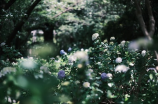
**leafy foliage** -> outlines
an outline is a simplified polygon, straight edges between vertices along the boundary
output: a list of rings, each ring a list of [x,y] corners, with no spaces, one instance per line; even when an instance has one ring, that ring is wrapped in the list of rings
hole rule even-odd
[[[98,34],[93,43],[94,46],[87,49],[80,49],[73,47],[68,53],[55,57],[57,58],[52,58],[48,61],[41,59],[35,58],[19,59],[17,63],[12,63],[12,67],[3,67],[0,73],[1,75],[1,100],[2,103],[20,102],[20,104],[31,103],[36,104],[55,103],[59,102],[64,103],[87,104],[96,103],[94,104],[105,103],[109,104],[112,103],[144,103],[148,102],[150,104],[156,103],[157,99],[157,70],[157,62],[155,61],[154,52],[147,50],[129,50],[129,44],[132,44],[127,41],[122,41],[119,45],[116,41],[114,37],[110,38],[109,43],[107,40],[101,41]],[[5,99],[12,99],[10,100]]]

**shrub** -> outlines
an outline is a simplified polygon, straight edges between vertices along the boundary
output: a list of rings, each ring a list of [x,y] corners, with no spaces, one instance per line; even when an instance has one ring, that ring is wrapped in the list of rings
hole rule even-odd
[[[139,49],[129,50],[128,45],[129,47],[130,42],[124,41],[119,44],[115,42],[115,38],[113,36],[108,43],[107,40],[101,41],[98,35],[94,40],[94,46],[87,49],[80,49],[72,47],[71,52],[70,51],[66,54],[52,58],[48,61],[44,60],[45,59],[31,58],[24,59],[22,58],[17,60],[17,63],[12,63],[12,66],[8,67],[3,67],[0,73],[1,77],[1,84],[0,95],[1,103],[11,103],[20,101],[20,104],[32,103],[37,102],[39,104],[63,103],[72,104],[102,104],[104,103],[109,104],[113,103],[120,104],[128,104],[132,103],[141,104],[155,104],[157,100],[158,95],[156,94],[158,93],[157,76],[158,76],[156,68],[157,64],[155,57],[154,52],[146,49]]]

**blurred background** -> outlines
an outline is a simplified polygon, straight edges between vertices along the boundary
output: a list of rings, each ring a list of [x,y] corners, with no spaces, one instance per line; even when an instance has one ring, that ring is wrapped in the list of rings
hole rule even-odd
[[[114,36],[119,43],[122,40],[131,40],[139,38],[144,36],[143,32],[142,32],[138,21],[135,14],[135,9],[134,2],[130,0],[22,0],[24,1],[18,0],[0,0],[0,43],[5,43],[10,47],[14,48],[14,49],[19,51],[24,57],[31,56],[37,56],[37,54],[42,54],[46,51],[48,57],[53,57],[59,54],[60,49],[64,49],[66,50],[70,47],[75,46],[81,48],[87,48],[93,45],[92,44],[91,35],[94,33],[99,33],[101,40],[107,39],[109,40],[111,36]],[[158,18],[158,6],[157,8],[158,0],[151,0],[151,5],[153,14],[156,21]],[[143,17],[148,29],[149,19],[147,13],[147,9],[144,5],[143,1],[141,5],[142,13]],[[0,46],[0,57],[3,59],[4,50]],[[156,30],[154,35],[157,36],[157,29],[158,23],[157,25],[157,21],[155,27]],[[41,50],[41,52],[38,51]]]

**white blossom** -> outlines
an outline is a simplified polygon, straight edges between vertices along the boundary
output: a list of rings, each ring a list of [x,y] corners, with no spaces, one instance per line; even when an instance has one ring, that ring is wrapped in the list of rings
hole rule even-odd
[[[106,74],[108,78],[112,78],[112,74],[110,73],[108,73]]]
[[[73,65],[73,62],[75,62],[77,58],[73,55],[71,55],[68,57],[68,61],[70,65]]]
[[[99,36],[99,35],[100,34],[96,33],[92,35],[92,39],[93,41],[97,39]]]
[[[143,50],[141,53],[142,56],[144,57],[146,54],[146,50]]]
[[[115,37],[111,37],[110,40],[115,40]]]
[[[126,41],[125,40],[121,41],[121,44],[120,44],[123,48],[124,46]]]
[[[127,72],[129,68],[127,66],[123,65],[117,65],[115,69],[115,72]]]
[[[134,66],[134,65],[131,61],[129,64],[130,66]]]
[[[88,52],[90,50],[86,49],[85,48],[85,52]]]
[[[41,66],[40,69],[41,70],[47,73],[48,71],[48,67],[46,66]]]
[[[116,58],[115,62],[117,63],[121,63],[122,62],[122,58],[121,57],[117,57],[119,58]]]
[[[90,83],[88,82],[84,82],[83,85],[83,87],[87,88],[90,87]]]
[[[7,43],[3,42],[2,41],[1,46],[3,46]]]
[[[32,57],[31,57],[27,59],[23,59],[20,64],[25,68],[28,69],[32,69],[36,67],[36,63]]]
[[[86,52],[82,51],[78,51],[74,53],[73,56],[75,58],[78,60],[80,61],[78,62],[82,62],[80,63],[85,62],[87,63],[85,64],[89,64],[88,54]]]
[[[12,101],[10,97],[8,97],[8,102],[11,103],[12,103]]]
[[[92,73],[93,71],[93,69],[88,69],[88,72]]]
[[[98,65],[101,65],[101,62],[97,62]]]
[[[114,42],[111,42],[108,44],[113,45],[114,45]]]
[[[14,72],[16,72],[16,69],[12,67],[4,67],[0,72],[0,77],[5,76],[7,74]]]

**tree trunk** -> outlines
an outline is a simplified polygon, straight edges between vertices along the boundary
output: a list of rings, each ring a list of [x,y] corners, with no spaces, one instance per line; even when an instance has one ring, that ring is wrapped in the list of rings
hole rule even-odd
[[[146,25],[143,18],[141,9],[140,2],[142,0],[137,1],[139,0],[134,0],[134,1],[136,8],[136,15],[139,23],[142,31],[145,36],[150,40],[151,40],[151,38],[153,35],[155,31],[155,20],[153,16],[152,11],[149,0],[145,0],[145,3],[148,11],[149,21],[149,31],[147,30]]]
[[[27,13],[26,11],[27,17],[23,17],[19,23],[17,24],[12,32],[9,36],[6,42],[6,43],[9,47],[11,44],[11,43],[16,36],[17,32],[20,31],[25,22],[29,17],[31,13],[33,10],[41,0],[36,0],[30,7],[27,11]]]
[[[44,42],[53,42],[53,34],[54,26],[51,25],[47,23],[45,24],[46,26],[44,30],[44,35],[43,33],[44,37]]]

